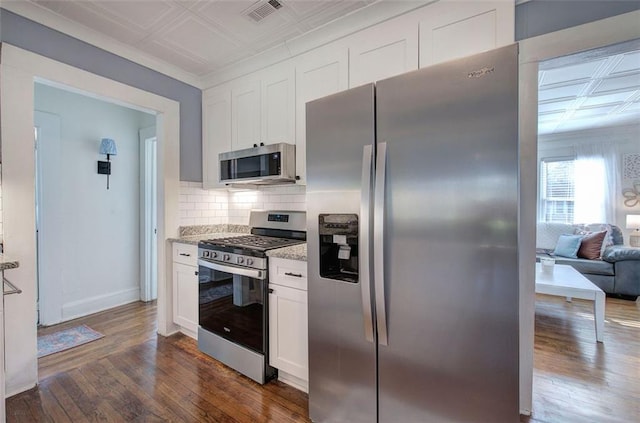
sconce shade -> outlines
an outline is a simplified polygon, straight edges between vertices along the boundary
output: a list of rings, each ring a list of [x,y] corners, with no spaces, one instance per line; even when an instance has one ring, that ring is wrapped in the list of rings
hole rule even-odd
[[[111,155],[117,155],[117,150],[115,142],[113,139],[106,138],[102,138],[99,152],[100,154]]]
[[[640,229],[640,215],[631,215],[631,214],[626,216],[626,228],[629,229]]]

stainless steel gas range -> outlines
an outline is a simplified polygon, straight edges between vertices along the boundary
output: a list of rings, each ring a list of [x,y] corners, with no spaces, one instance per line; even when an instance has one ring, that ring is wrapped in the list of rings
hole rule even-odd
[[[295,211],[252,211],[250,215],[251,234],[203,241],[198,246],[199,284],[199,319],[198,340],[199,349],[259,383],[264,384],[276,375],[276,370],[268,365],[268,262],[266,254],[268,250],[304,243],[306,239],[306,213]]]

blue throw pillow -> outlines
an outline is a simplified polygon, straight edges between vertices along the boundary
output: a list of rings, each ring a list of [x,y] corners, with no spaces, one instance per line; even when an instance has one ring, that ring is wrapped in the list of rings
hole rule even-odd
[[[556,247],[554,251],[554,255],[563,257],[572,258],[577,258],[577,253],[580,247],[583,236],[581,235],[574,235],[562,234],[559,238]]]

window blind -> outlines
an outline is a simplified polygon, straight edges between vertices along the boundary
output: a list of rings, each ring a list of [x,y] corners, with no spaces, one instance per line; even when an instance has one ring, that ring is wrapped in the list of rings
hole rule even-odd
[[[574,179],[575,159],[546,159],[542,161],[541,178],[541,216],[543,221],[550,222],[572,223],[574,215],[574,206],[575,186]]]

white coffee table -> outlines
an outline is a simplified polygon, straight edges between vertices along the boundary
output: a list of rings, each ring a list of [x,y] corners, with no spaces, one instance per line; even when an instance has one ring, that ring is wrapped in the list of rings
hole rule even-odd
[[[535,293],[566,297],[570,302],[570,298],[576,298],[590,300],[594,301],[594,314],[596,338],[597,342],[603,342],[604,321],[605,311],[605,293],[598,287],[571,266],[555,264],[553,274],[549,275],[542,272],[540,263],[536,263]]]

